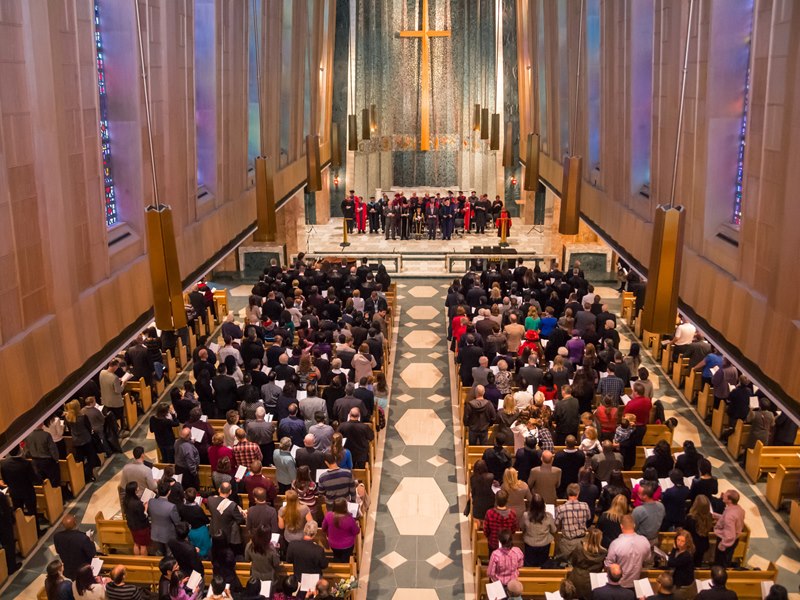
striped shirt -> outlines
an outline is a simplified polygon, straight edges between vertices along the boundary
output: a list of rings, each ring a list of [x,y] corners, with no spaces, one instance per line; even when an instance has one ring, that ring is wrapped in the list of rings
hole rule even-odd
[[[344,498],[349,501],[353,501],[355,497],[355,483],[350,470],[342,468],[337,468],[326,472],[319,477],[318,489],[319,493],[325,496],[327,505],[331,505],[337,498]]]

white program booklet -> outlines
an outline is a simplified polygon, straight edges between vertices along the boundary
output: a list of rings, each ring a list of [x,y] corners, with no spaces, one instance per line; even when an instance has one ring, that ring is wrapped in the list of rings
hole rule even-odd
[[[235,478],[237,481],[241,481],[244,477],[246,475],[247,469],[244,465],[239,465],[235,474]]]
[[[637,598],[646,598],[654,595],[654,593],[650,581],[646,578],[641,579],[634,581],[634,587]]]
[[[206,432],[204,430],[192,427],[191,430],[191,437],[192,441],[197,443],[201,443],[204,437]]]
[[[502,600],[507,598],[502,582],[497,581],[490,583],[486,584],[486,592],[489,600]]]
[[[224,498],[217,506],[217,511],[221,514],[231,505],[234,503],[230,500],[226,498]]]
[[[91,566],[92,570],[94,576],[98,576],[102,568],[103,564],[103,560],[97,557],[94,557],[91,562]]]
[[[348,511],[354,519],[357,519],[358,517],[359,506],[358,503],[350,502],[348,502],[347,505]]]
[[[140,499],[142,503],[146,503],[152,499],[156,497],[156,494],[148,488],[145,488],[142,493]]]
[[[186,584],[189,590],[194,591],[197,587],[202,581],[204,577],[200,573],[196,571],[192,571]]]
[[[698,593],[701,591],[706,590],[710,590],[711,588],[711,581],[710,579],[700,580],[699,579],[695,581]]]
[[[301,579],[299,591],[309,591],[314,590],[316,585],[320,578],[319,574],[302,574]]]
[[[260,595],[266,598],[270,597],[271,590],[271,586],[272,582],[270,581],[261,580]]]
[[[592,590],[602,587],[607,584],[608,581],[606,572],[599,573],[590,573],[590,581]]]
[[[545,600],[564,600],[559,591],[555,592],[545,592]]]

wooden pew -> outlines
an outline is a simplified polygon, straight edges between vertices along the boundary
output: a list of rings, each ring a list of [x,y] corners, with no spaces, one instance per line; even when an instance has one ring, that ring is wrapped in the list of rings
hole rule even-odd
[[[748,449],[746,453],[746,459],[745,470],[748,476],[754,483],[758,481],[764,472],[775,472],[780,465],[791,469],[800,468],[800,447],[794,446],[765,446],[759,439],[753,449]]]
[[[74,455],[70,453],[65,460],[59,460],[60,473],[62,481],[67,482],[70,488],[71,493],[76,497],[82,491],[85,486],[85,476],[83,467],[83,463],[79,463],[75,460]]]
[[[645,348],[649,348],[654,360],[658,362],[661,356],[661,352],[660,335],[655,333],[648,332],[643,330],[640,339],[642,339]]]
[[[167,350],[163,355],[163,359],[165,367],[165,376],[169,382],[174,382],[177,377],[177,363],[175,357],[174,358],[171,350]]]
[[[788,470],[784,465],[779,465],[776,471],[768,474],[766,490],[766,499],[775,510],[780,509],[783,502],[788,499],[795,499],[800,497],[800,469],[794,469]]]
[[[138,421],[138,413],[137,404],[130,394],[126,393],[123,396],[125,418],[127,422],[127,428],[132,431]]]
[[[15,517],[14,534],[19,552],[24,557],[28,556],[38,541],[38,530],[35,516],[29,516],[25,515],[21,508],[17,508],[14,513]]]
[[[727,569],[728,579],[726,585],[727,589],[734,591],[740,600],[762,600],[761,582],[766,581],[775,582],[778,572],[777,567],[771,562],[765,570],[739,570]],[[642,572],[642,577],[647,577],[655,589],[657,589],[655,585],[658,578],[664,571],[660,570],[646,570]],[[697,569],[694,576],[699,580],[706,580],[711,578],[710,570],[704,569]]]
[[[705,420],[708,416],[713,406],[713,389],[707,383],[697,395],[697,411],[700,419]]]
[[[523,597],[528,598],[534,597],[543,598],[546,592],[557,592],[563,579],[568,575],[571,569],[543,569],[532,567],[524,567],[519,570],[518,579],[523,587]],[[489,567],[476,562],[475,571],[475,579],[476,599],[481,600],[486,599],[486,586],[489,582],[487,571]]]
[[[789,519],[790,528],[796,537],[800,538],[800,502],[797,500],[792,500],[790,508],[790,521]]]
[[[213,291],[213,300],[215,304],[217,315],[221,323],[227,315],[229,310],[228,305],[228,291],[227,287],[222,289],[217,289]]]
[[[44,480],[43,485],[39,486],[33,486],[36,492],[37,506],[37,511],[42,514],[51,525],[55,524],[57,520],[63,512],[64,504],[60,487],[54,488],[51,484],[49,480]]]
[[[0,586],[8,579],[8,571],[6,559],[6,553],[5,549],[0,549]]]
[[[743,421],[738,419],[733,432],[729,437],[727,441],[727,449],[728,451],[734,459],[738,459],[744,449],[744,445],[749,436],[751,426]]]
[[[111,548],[117,549],[122,547],[127,548],[132,548],[134,544],[132,536],[125,520],[123,519],[106,519],[102,511],[98,511],[95,516],[96,535],[95,536],[96,541],[100,546],[104,554],[108,554]]]
[[[702,372],[694,369],[689,369],[684,380],[684,394],[691,404],[693,403],[696,396],[702,387]]]
[[[711,428],[712,432],[718,439],[722,439],[722,434],[729,421],[727,413],[727,405],[721,402],[720,405],[712,411],[712,419]]]
[[[624,320],[630,325],[633,319],[634,306],[635,302],[635,297],[632,292],[624,291],[622,294],[622,308],[621,315]]]
[[[668,342],[666,345],[662,346],[661,354],[660,359],[661,366],[665,374],[669,375],[671,373],[672,359],[673,352],[672,351],[672,343]]]
[[[187,357],[187,349],[183,342],[181,338],[178,338],[176,342],[176,354],[175,358],[177,366],[182,369],[186,366],[188,362]]]
[[[680,388],[684,377],[688,374],[689,368],[689,358],[681,355],[672,365],[672,380],[676,387]]]
[[[131,394],[135,393],[138,394],[144,412],[146,413],[152,406],[152,391],[149,385],[147,385],[143,377],[138,380],[129,380],[125,385],[124,391],[125,391]]]

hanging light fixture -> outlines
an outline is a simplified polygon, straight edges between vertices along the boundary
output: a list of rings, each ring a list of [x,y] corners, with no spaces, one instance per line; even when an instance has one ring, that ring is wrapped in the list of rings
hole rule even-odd
[[[668,334],[674,331],[677,310],[681,271],[685,229],[685,207],[675,204],[675,199],[685,100],[686,83],[691,36],[694,0],[689,0],[687,29],[680,95],[673,170],[669,204],[661,204],[657,206],[655,214],[644,306],[642,313],[642,329],[652,333]]]
[[[306,135],[306,149],[307,189],[310,193],[322,190],[321,175],[320,148],[320,140],[318,135]]]
[[[341,167],[341,149],[339,124],[334,121],[331,125],[331,154],[330,158],[331,162],[331,166],[333,169],[337,169]]]
[[[377,110],[375,104],[371,104],[369,109],[370,123],[370,128],[372,132],[377,132],[378,127],[377,116]]]
[[[505,168],[510,168],[514,167],[513,162],[513,124],[511,120],[506,122],[504,141],[503,157],[502,166]]]
[[[500,149],[500,113],[493,113],[491,117],[490,149],[490,150],[497,151]]]
[[[525,171],[525,175],[523,187],[525,191],[534,191],[538,188],[539,172],[539,135],[534,133],[529,133],[527,137]]]
[[[563,235],[574,235],[578,233],[580,220],[580,205],[582,178],[582,157],[574,154],[577,135],[578,114],[580,103],[581,60],[583,47],[583,32],[585,0],[581,0],[580,11],[578,50],[577,61],[575,103],[569,143],[569,156],[564,159],[563,168],[563,176],[561,192],[561,203],[559,221],[559,232]]]
[[[490,135],[490,114],[488,108],[481,108],[481,120],[480,135],[480,139],[485,140],[489,139]]]
[[[361,112],[361,138],[364,140],[371,140],[370,114],[369,108],[364,108]]]
[[[358,151],[358,141],[357,122],[357,118],[355,114],[349,114],[348,117],[348,151]]]
[[[481,116],[482,112],[480,103],[476,103],[474,106],[472,121],[472,130],[478,132],[481,128]]]

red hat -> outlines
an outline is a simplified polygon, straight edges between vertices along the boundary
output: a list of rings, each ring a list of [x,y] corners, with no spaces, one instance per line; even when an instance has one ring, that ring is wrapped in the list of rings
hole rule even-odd
[[[528,341],[538,341],[539,337],[539,336],[538,332],[532,329],[525,332],[525,339]]]
[[[263,324],[265,328],[269,328],[273,326],[274,325],[272,321],[269,319],[267,319]]]

